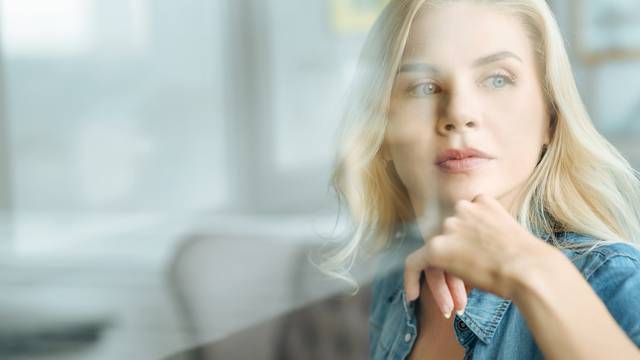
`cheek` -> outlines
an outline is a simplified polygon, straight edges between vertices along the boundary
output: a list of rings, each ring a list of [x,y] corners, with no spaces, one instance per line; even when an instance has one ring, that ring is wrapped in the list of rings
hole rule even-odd
[[[392,104],[389,115],[389,120],[385,136],[385,141],[397,172],[404,185],[412,192],[416,192],[425,181],[433,167],[432,163],[435,158],[435,132],[433,126],[434,116],[430,106],[415,101],[411,103],[404,103],[400,106]]]
[[[533,102],[529,99],[517,99],[510,104],[506,106],[499,116],[499,120],[494,124],[495,128],[493,133],[496,134],[496,141],[499,145],[499,152],[502,158],[506,160],[510,171],[514,173],[529,173],[533,168],[537,162],[541,147],[544,141],[544,132],[546,121],[546,117],[542,103]]]
[[[521,144],[522,151],[526,151],[532,147],[537,149],[543,141],[545,127],[548,122],[542,95],[534,80],[535,79],[531,79],[524,82],[529,86],[524,86],[505,93],[502,97],[496,98],[492,105],[493,110],[501,129],[500,132],[504,139],[507,139],[507,143],[514,144]]]
[[[413,193],[420,184],[424,183],[431,168],[430,165],[434,152],[433,142],[426,139],[423,140],[417,139],[412,142],[390,144],[389,148],[394,165],[397,172],[404,185]]]
[[[386,131],[385,140],[390,144],[408,145],[412,144],[417,146],[421,143],[434,137],[435,133],[434,125],[436,116],[435,105],[430,102],[425,100],[403,99],[399,100],[392,100],[389,112],[389,119]]]

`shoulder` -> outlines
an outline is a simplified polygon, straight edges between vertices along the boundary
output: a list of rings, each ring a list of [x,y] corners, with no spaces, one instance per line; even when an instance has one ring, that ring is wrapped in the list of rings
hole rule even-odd
[[[577,249],[563,249],[562,251],[578,268],[589,282],[603,276],[603,273],[634,273],[640,271],[640,246],[629,242],[615,242],[615,243],[599,241],[591,236],[582,234],[572,233],[567,233],[564,237],[565,243],[588,245]]]
[[[374,325],[380,325],[388,320],[390,311],[401,309],[401,305],[398,309],[403,291],[403,275],[405,262],[407,255],[414,251],[422,245],[422,239],[409,227],[405,226],[402,230],[395,234],[394,238],[390,243],[389,247],[377,255],[375,270],[372,285],[372,296],[370,316],[370,322]]]
[[[383,312],[385,305],[403,288],[403,267],[397,259],[398,258],[391,258],[388,256],[380,256],[376,268],[372,284],[372,314]]]
[[[606,244],[594,250],[593,251],[600,260],[597,267],[593,269],[593,272],[600,271],[607,269],[618,271],[636,271],[640,270],[640,250],[636,245],[628,243],[615,243],[611,244]]]
[[[401,301],[403,285],[403,263],[400,261],[402,256],[397,251],[388,251],[379,255],[377,259],[376,270],[373,278],[371,299],[369,317],[369,344],[370,358],[374,359],[387,357],[395,338],[400,335],[400,327],[404,324],[402,311]]]
[[[640,250],[638,245],[623,242],[603,243],[590,250],[570,251],[566,252],[583,275],[597,295],[603,302],[612,316],[634,342],[640,347],[640,313],[636,310],[640,308]],[[578,240],[593,241],[587,237]]]

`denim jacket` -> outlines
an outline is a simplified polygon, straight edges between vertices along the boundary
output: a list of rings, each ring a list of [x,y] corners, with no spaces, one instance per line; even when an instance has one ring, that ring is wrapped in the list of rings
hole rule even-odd
[[[407,358],[415,342],[417,333],[416,301],[408,302],[403,287],[404,257],[424,244],[415,227],[404,226],[396,235],[395,247],[381,255],[372,286],[372,301],[369,322],[370,360],[398,360]],[[466,308],[462,316],[455,315],[453,328],[458,341],[465,350],[464,359],[544,359],[542,352],[537,346],[522,314],[511,301],[474,288],[469,294]],[[640,346],[640,250],[632,245],[624,243],[603,245],[587,253],[583,250],[562,250],[583,275],[606,306],[611,314],[633,342]],[[570,232],[554,233],[562,241],[584,241],[592,239],[584,235]]]

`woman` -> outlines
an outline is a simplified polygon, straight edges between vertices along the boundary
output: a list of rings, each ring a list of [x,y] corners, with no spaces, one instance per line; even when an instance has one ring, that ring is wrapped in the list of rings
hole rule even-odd
[[[346,117],[334,179],[335,188],[347,199],[356,227],[351,241],[323,265],[349,281],[348,271],[360,249],[383,253],[374,282],[369,334],[371,359],[437,359],[460,358],[489,359],[640,359],[640,255],[640,182],[631,166],[594,128],[580,99],[558,27],[544,0],[468,0],[464,1],[392,0],[375,24],[366,43]]]

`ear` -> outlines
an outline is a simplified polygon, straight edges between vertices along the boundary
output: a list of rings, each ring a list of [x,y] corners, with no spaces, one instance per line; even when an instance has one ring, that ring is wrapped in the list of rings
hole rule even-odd
[[[390,152],[386,143],[383,143],[379,151],[382,159],[386,162],[391,161],[392,159]]]
[[[557,108],[553,103],[550,107],[549,126],[545,134],[544,144],[549,144],[555,132],[558,120],[558,116],[556,108]]]
[[[551,134],[553,130],[554,129],[550,128],[545,132],[544,140],[543,138],[543,144],[547,145],[550,144]]]

